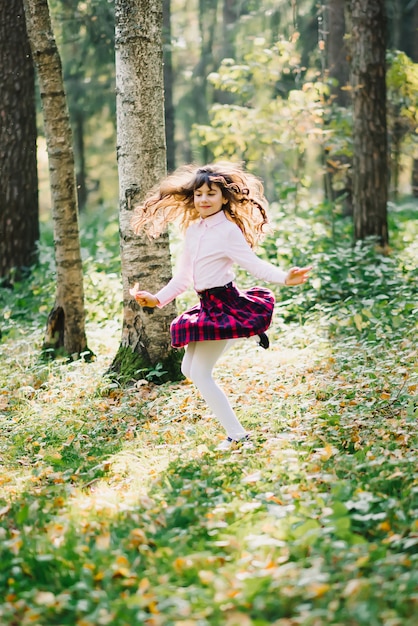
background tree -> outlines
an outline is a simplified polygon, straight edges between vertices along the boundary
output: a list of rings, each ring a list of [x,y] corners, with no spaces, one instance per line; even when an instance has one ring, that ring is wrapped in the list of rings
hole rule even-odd
[[[175,146],[175,111],[173,101],[174,73],[173,69],[172,52],[171,10],[171,0],[163,0],[163,48],[164,70],[164,90],[165,112],[166,145],[167,161],[167,169],[172,172],[175,168]]]
[[[346,87],[349,81],[349,74],[348,53],[345,38],[346,33],[345,14],[345,0],[328,0],[327,15],[327,44],[326,48],[327,58],[327,66],[330,78],[332,82],[331,91],[338,105],[347,107],[350,103],[350,94]]]
[[[34,66],[27,36],[23,6],[23,0],[11,0],[0,4],[0,278],[10,279],[12,273],[31,266],[36,260],[36,243],[39,238],[38,197],[38,185],[36,143],[37,138],[35,97]]]
[[[162,0],[117,0],[115,6],[116,70],[117,100],[117,149],[119,180],[120,212],[120,232],[123,290],[123,324],[121,345],[109,370],[121,379],[143,378],[146,371],[160,363],[171,378],[179,377],[178,356],[180,351],[170,348],[169,324],[175,315],[175,304],[171,304],[162,309],[142,310],[129,294],[129,288],[137,281],[143,289],[155,291],[171,278],[171,266],[168,233],[153,241],[134,235],[130,225],[133,210],[145,195],[166,173],[162,32]]]
[[[390,173],[390,189],[392,197],[397,200],[399,195],[400,175],[402,168],[401,157],[409,151],[413,155],[418,146],[417,126],[418,122],[418,112],[415,105],[418,101],[418,63],[413,63],[404,52],[396,50],[388,52],[387,57],[388,62],[387,81],[387,109]]]
[[[25,15],[29,39],[38,74],[48,154],[53,211],[55,254],[57,276],[55,304],[49,316],[44,347],[55,352],[60,351],[75,358],[88,351],[85,330],[84,296],[82,267],[80,250],[75,175],[71,130],[63,82],[61,63],[52,28],[47,0],[24,0]]]
[[[79,211],[84,209],[91,192],[98,192],[93,200],[101,199],[101,171],[93,165],[101,159],[104,151],[114,151],[115,120],[114,29],[114,3],[92,0],[87,3],[81,0],[51,0],[51,12],[55,18],[54,25],[55,35],[62,52],[62,64],[73,137]],[[110,141],[107,139],[110,131]]]
[[[351,7],[352,28],[351,33],[351,65],[353,96],[353,203],[355,240],[363,239],[369,236],[376,236],[382,245],[386,245],[388,241],[387,210],[388,188],[386,100],[386,81],[385,77],[386,67],[386,21],[384,0],[352,0]]]

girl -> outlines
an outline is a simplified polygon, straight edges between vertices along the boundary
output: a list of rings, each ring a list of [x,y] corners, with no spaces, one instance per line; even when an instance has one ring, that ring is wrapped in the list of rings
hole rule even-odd
[[[132,223],[133,230],[138,234],[142,229],[150,236],[158,236],[169,222],[177,220],[185,231],[185,246],[176,273],[167,285],[155,294],[140,290],[137,283],[129,292],[142,307],[163,307],[193,284],[201,302],[176,318],[171,325],[172,345],[177,348],[187,346],[182,364],[182,373],[194,382],[210,408],[226,430],[227,438],[218,448],[227,449],[235,442],[248,438],[248,434],[238,420],[226,396],[212,377],[213,367],[233,339],[257,335],[260,346],[267,348],[269,344],[265,331],[270,326],[274,304],[273,292],[257,286],[243,292],[235,286],[232,265],[236,263],[263,281],[285,285],[298,285],[306,282],[310,267],[301,268],[295,267],[286,272],[259,258],[251,249],[259,240],[267,223],[267,203],[261,181],[236,164],[222,162],[202,167],[185,166],[166,178],[135,211]]]

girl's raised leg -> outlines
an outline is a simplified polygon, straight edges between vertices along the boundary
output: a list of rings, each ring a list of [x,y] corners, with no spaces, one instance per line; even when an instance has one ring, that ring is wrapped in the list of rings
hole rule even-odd
[[[242,439],[247,433],[238,420],[224,392],[217,384],[214,380],[212,374],[214,366],[220,357],[228,347],[232,344],[234,340],[217,340],[211,341],[194,342],[189,344],[186,350],[182,365],[182,371],[184,375],[192,380],[198,389],[211,410],[226,430],[228,437],[235,440]]]

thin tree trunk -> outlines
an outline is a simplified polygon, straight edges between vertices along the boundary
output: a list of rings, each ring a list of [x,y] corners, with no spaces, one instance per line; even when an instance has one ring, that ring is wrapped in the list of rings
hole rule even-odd
[[[386,65],[385,61],[386,45],[386,21],[384,0],[352,0],[352,33],[351,42],[353,102],[353,139],[354,147],[353,170],[353,203],[355,240],[363,239],[369,236],[377,236],[383,246],[388,242],[387,209],[388,187],[387,137],[386,114]]]
[[[234,28],[240,15],[241,7],[241,0],[223,0],[223,21],[222,26],[223,38],[221,50],[222,50],[222,58],[235,58],[235,45]]]
[[[411,21],[412,27],[412,42],[410,54],[411,58],[415,62],[413,63],[418,63],[418,0],[416,0],[414,5],[412,9]],[[418,199],[418,148],[416,145],[415,152],[412,164],[411,181],[411,185],[412,195]]]
[[[220,47],[220,54],[214,61],[214,65],[219,65],[223,59],[230,58],[234,59],[236,52],[235,29],[238,20],[240,16],[241,8],[241,0],[223,0],[222,11],[222,39]],[[222,104],[232,104],[236,99],[232,93],[218,88],[214,93],[214,102]]]
[[[0,278],[10,279],[19,278],[22,269],[30,267],[37,259],[36,243],[39,238],[37,158],[36,151],[36,142],[37,138],[34,74],[34,67],[27,34],[22,0],[8,0],[0,3],[0,205]]]
[[[85,320],[83,278],[79,239],[79,235],[75,172],[70,122],[63,82],[61,62],[53,33],[47,0],[24,0],[27,28],[33,56],[35,61],[39,80],[49,164],[54,226],[55,255],[57,276],[56,297],[54,307],[50,314],[43,348],[52,350],[55,354],[58,350],[77,359],[81,353],[88,352],[85,331]]]
[[[172,57],[171,24],[171,0],[163,0],[163,28],[164,72],[165,117],[166,138],[167,158],[167,169],[172,172],[175,168],[175,116],[173,100],[173,85],[174,79]]]
[[[78,165],[76,165],[76,173],[77,195],[78,207],[80,211],[84,210],[86,206],[88,194],[87,187],[86,164],[84,134],[84,112],[78,111],[75,116],[74,123],[74,143],[75,159]]]
[[[336,81],[337,84],[332,86],[332,92],[336,99],[337,104],[341,106],[348,106],[350,102],[349,90],[343,89],[349,81],[349,66],[347,58],[348,55],[345,42],[346,29],[345,20],[345,0],[328,0],[327,64],[330,78]]]
[[[134,235],[131,227],[132,211],[145,195],[166,173],[162,32],[162,0],[115,0],[116,31],[117,148],[119,179],[121,251],[124,307],[121,345],[110,369],[122,381],[143,378],[147,370],[161,362],[171,379],[181,376],[178,364],[180,353],[170,347],[169,325],[176,313],[174,302],[161,309],[145,310],[138,306],[129,293],[129,288],[137,281],[143,289],[155,292],[171,278],[171,266],[168,235],[164,235],[153,241]]]
[[[195,109],[195,124],[208,124],[209,118],[208,110],[211,104],[209,100],[207,86],[208,84],[207,77],[214,67],[213,58],[213,51],[216,32],[217,22],[218,0],[199,0],[198,12],[199,30],[201,40],[200,57],[199,61],[194,71],[195,83],[193,94]],[[204,162],[209,162],[212,156],[208,146],[202,146],[202,158]]]

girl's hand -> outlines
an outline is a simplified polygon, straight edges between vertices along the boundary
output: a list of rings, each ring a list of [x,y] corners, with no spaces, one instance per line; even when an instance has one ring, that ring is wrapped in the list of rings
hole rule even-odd
[[[140,284],[136,283],[133,288],[130,289],[129,292],[140,306],[154,308],[160,303],[156,296],[146,291],[138,289]]]
[[[312,266],[302,268],[296,267],[291,268],[288,273],[285,283],[284,285],[293,286],[305,283],[308,279],[308,275],[312,268]]]

